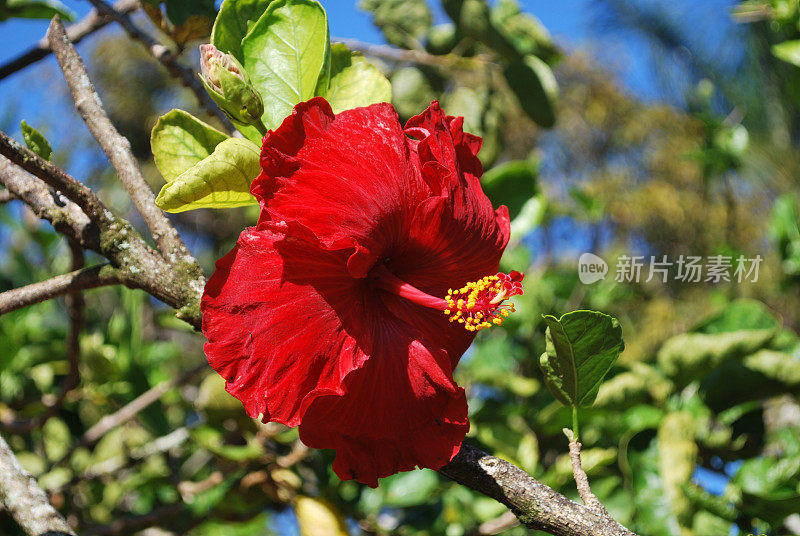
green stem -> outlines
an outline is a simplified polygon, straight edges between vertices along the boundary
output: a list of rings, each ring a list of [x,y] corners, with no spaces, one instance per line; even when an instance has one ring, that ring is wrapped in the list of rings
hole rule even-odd
[[[266,135],[268,130],[260,118],[253,124],[256,127],[262,136]]]
[[[579,427],[578,410],[578,406],[572,406],[572,417],[573,423],[572,428],[576,442],[579,438]]]

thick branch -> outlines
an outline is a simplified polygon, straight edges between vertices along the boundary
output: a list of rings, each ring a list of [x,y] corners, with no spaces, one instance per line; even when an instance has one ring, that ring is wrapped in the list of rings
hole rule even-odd
[[[153,57],[161,63],[167,69],[171,76],[179,80],[182,85],[194,93],[203,109],[209,114],[218,118],[229,132],[233,132],[235,127],[208,95],[198,77],[194,71],[181,65],[176,54],[168,48],[160,44],[153,38],[134,25],[129,16],[110,6],[102,0],[89,0],[98,11],[119,23],[132,39],[141,43]]]
[[[51,51],[47,38],[43,38],[34,46],[27,51],[6,63],[0,66],[0,80],[7,77],[48,56]],[[67,27],[67,35],[72,43],[77,44],[86,36],[109,24],[112,20],[107,16],[98,14],[97,10],[93,10],[79,21]],[[138,9],[140,3],[136,0],[118,0],[114,5],[115,10],[126,14]]]
[[[79,242],[83,247],[97,251],[100,247],[99,240],[99,230],[76,204],[59,194],[54,194],[41,180],[31,176],[19,167],[14,165],[7,159],[0,155],[0,182],[8,189],[2,193],[7,192],[26,203],[38,217],[49,221],[57,231]]]
[[[511,463],[489,455],[467,444],[462,444],[461,450],[452,461],[438,471],[454,481],[497,500],[510,508],[523,524],[532,529],[542,530],[557,536],[636,536],[632,532],[609,517],[601,516],[570,500],[532,477]]]
[[[164,213],[155,205],[155,198],[141,171],[138,163],[132,152],[129,141],[118,132],[103,109],[100,99],[93,87],[83,62],[68,39],[60,19],[56,16],[52,20],[47,34],[50,45],[64,74],[78,111],[91,132],[108,157],[138,211],[141,215],[163,255],[173,261],[183,260],[190,256],[181,238]]]
[[[75,534],[62,516],[50,504],[46,495],[38,485],[36,481],[28,472],[24,470],[3,438],[0,437],[0,496],[0,502],[25,532],[31,536],[62,536]]]
[[[101,265],[78,270],[19,288],[0,293],[0,315],[37,303],[73,292],[122,283],[124,279],[118,270],[108,265]]]

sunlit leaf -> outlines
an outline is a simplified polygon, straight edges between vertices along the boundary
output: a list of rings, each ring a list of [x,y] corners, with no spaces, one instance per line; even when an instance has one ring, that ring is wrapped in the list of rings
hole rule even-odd
[[[225,0],[221,6],[213,27],[211,35],[211,43],[218,49],[223,52],[232,54],[241,63],[245,62],[242,48],[242,40],[258,19],[262,16],[273,0]]]
[[[326,13],[320,4],[313,0],[276,0],[270,4],[266,11],[250,29],[242,41],[243,64],[250,76],[252,82],[261,95],[264,105],[263,121],[268,128],[277,128],[297,103],[307,100],[316,95],[317,87],[327,88],[330,74],[330,40]]]
[[[564,315],[559,319],[550,315],[545,315],[544,319],[547,325],[546,336],[546,350],[540,358],[540,365],[544,374],[546,384],[554,396],[565,405],[576,406],[590,406],[594,401],[600,384],[624,348],[621,327],[616,319],[608,315],[594,311],[575,311]]]
[[[772,46],[771,51],[774,56],[781,60],[792,64],[796,66],[800,66],[800,40],[791,40],[778,43]]]
[[[338,43],[331,46],[331,71],[330,86],[323,95],[330,104],[334,113],[379,102],[390,102],[392,97],[391,86],[388,80],[377,68],[365,60],[361,54],[349,51],[345,45]]]
[[[256,203],[255,198],[249,193],[250,185],[260,171],[259,157],[260,153],[259,147],[248,140],[237,138],[230,138],[225,140],[216,147],[211,155],[202,160],[168,183],[163,187],[156,200],[158,206],[167,212],[179,212],[199,208],[232,208]]]
[[[322,499],[304,496],[300,496],[295,499],[294,508],[300,531],[300,536],[349,536],[343,515],[332,504]]]
[[[28,148],[42,158],[49,161],[51,160],[53,151],[48,141],[38,130],[31,126],[24,120],[21,121],[21,129],[24,142]]]
[[[44,19],[50,19],[57,15],[67,22],[73,21],[75,17],[74,13],[62,3],[56,0],[0,0],[0,22],[13,18]]]
[[[190,168],[211,154],[217,146],[228,137],[223,133],[182,110],[175,109],[160,117],[151,134],[151,147],[156,165],[167,182],[171,181]]]

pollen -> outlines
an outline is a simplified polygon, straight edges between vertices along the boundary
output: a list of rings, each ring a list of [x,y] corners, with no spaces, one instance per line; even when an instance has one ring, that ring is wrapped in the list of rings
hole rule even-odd
[[[444,310],[445,315],[449,315],[449,321],[461,323],[469,331],[477,331],[497,325],[501,326],[510,313],[515,312],[515,306],[513,302],[507,300],[513,296],[523,294],[522,283],[524,275],[513,270],[510,274],[500,273],[490,276],[486,276],[476,281],[468,283],[457,290],[449,289],[445,300],[448,306]]]

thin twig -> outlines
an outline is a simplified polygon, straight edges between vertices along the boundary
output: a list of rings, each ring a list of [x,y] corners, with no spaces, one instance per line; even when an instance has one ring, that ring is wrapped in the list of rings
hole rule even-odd
[[[8,189],[3,192],[7,192],[13,197],[21,200],[27,204],[39,218],[49,221],[58,232],[77,241],[85,248],[99,250],[99,230],[76,204],[59,194],[54,194],[43,181],[31,175],[5,158],[0,155],[0,182]]]
[[[31,536],[75,536],[74,532],[61,515],[53,507],[49,502],[45,493],[38,485],[34,477],[24,470],[4,439],[0,436],[0,498],[0,502],[25,532]]]
[[[505,512],[496,518],[487,521],[480,524],[478,528],[478,534],[488,536],[492,536],[499,534],[517,526],[520,524],[519,520],[515,514],[509,510]]]
[[[4,156],[9,160],[45,182],[79,206],[88,217],[98,223],[109,223],[108,212],[102,203],[89,188],[56,166],[40,157],[0,130],[0,155]]]
[[[472,57],[465,57],[453,54],[438,55],[430,54],[421,50],[410,50],[398,48],[387,45],[380,45],[362,42],[358,40],[346,38],[333,38],[334,41],[344,44],[349,49],[370,56],[394,62],[420,64],[449,69],[456,68],[468,70],[482,69],[493,63],[480,56]]]
[[[83,185],[63,171],[42,159],[0,131],[0,154],[8,154],[10,159],[37,177],[33,178],[0,156],[0,180],[11,192],[29,205],[38,216],[51,222],[56,230],[79,241],[83,246],[104,255],[125,279],[125,284],[132,288],[141,288],[153,296],[178,310],[178,317],[200,330],[201,322],[199,303],[205,282],[202,272],[192,256],[180,264],[170,265],[142,239],[126,220],[116,217]],[[58,192],[52,193],[43,182],[57,189],[62,186],[69,190],[70,199],[77,200],[74,204]]]
[[[116,21],[132,39],[142,44],[152,56],[166,68],[172,77],[176,78],[182,85],[194,93],[203,109],[209,114],[217,118],[229,132],[235,132],[235,127],[208,95],[194,70],[187,68],[180,64],[177,54],[158,42],[152,37],[135,26],[128,15],[117,10],[101,0],[90,0],[97,10],[101,13]]]
[[[207,369],[208,365],[204,362],[188,370],[176,378],[162,382],[146,391],[114,413],[105,416],[86,431],[78,443],[74,444],[64,456],[53,465],[57,466],[66,461],[77,448],[93,444],[110,431],[133,419],[142,411],[154,403],[170,390],[186,383],[203,370]]]
[[[0,80],[5,78],[47,57],[51,52],[47,39],[43,38],[38,43],[22,54],[0,66]],[[67,27],[67,35],[72,43],[77,44],[85,37],[102,28],[112,21],[108,16],[98,14],[97,10],[93,9],[83,19]],[[139,8],[138,0],[118,0],[114,5],[115,10],[127,14]]]
[[[569,445],[569,453],[578,492],[581,499],[587,508],[599,515],[606,517],[610,517],[605,507],[594,494],[591,490],[586,473],[582,468],[581,459],[581,451],[582,445],[574,435],[570,438]]]
[[[100,99],[93,87],[83,62],[73,46],[69,41],[59,17],[55,16],[52,21],[47,34],[50,45],[62,70],[80,115],[118,173],[119,177],[165,258],[173,262],[182,261],[189,257],[188,250],[179,235],[166,216],[155,204],[155,198],[141,171],[138,163],[132,152],[129,141],[118,132],[103,109]]]
[[[125,279],[118,270],[108,264],[94,266],[78,270],[25,286],[0,293],[0,315],[31,305],[73,292],[122,283]]]
[[[462,444],[461,450],[453,460],[439,470],[441,474],[457,482],[494,499],[509,507],[522,524],[532,529],[545,531],[556,536],[635,536],[634,533],[609,517],[602,516],[576,503],[535,479],[511,463],[487,454],[467,444]]]

